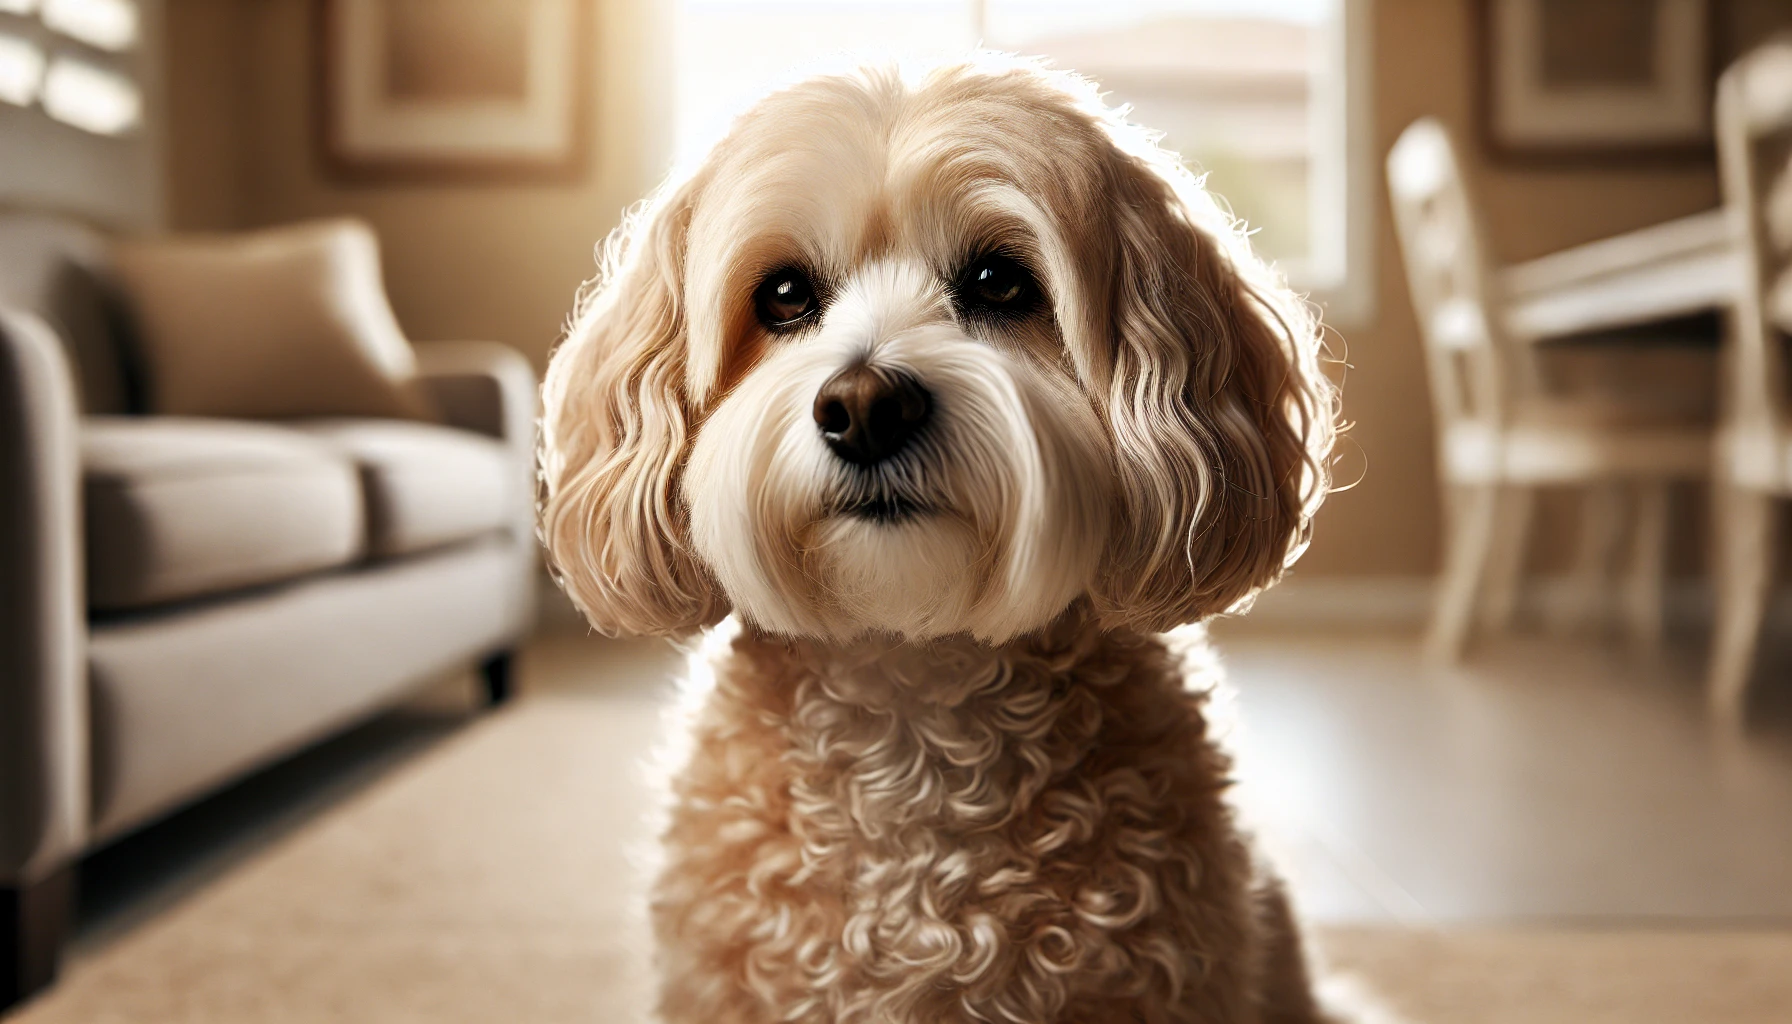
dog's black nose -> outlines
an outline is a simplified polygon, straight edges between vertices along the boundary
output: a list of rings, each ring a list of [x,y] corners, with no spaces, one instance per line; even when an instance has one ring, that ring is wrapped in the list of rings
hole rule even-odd
[[[843,460],[864,468],[893,457],[912,439],[928,419],[932,403],[930,394],[910,375],[859,364],[838,372],[820,388],[813,406],[813,416],[830,448]]]

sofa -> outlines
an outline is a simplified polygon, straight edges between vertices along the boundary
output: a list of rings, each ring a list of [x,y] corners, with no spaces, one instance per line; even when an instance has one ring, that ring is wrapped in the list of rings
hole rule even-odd
[[[151,414],[135,314],[114,273],[114,241],[73,220],[19,211],[0,213],[0,1009],[51,983],[69,919],[74,880],[82,855],[389,705],[419,685],[465,666],[479,666],[489,701],[508,694],[511,653],[532,623],[537,560],[532,520],[536,381],[527,360],[511,349],[487,343],[416,344],[415,379],[437,413],[433,421],[348,417],[262,420]]]

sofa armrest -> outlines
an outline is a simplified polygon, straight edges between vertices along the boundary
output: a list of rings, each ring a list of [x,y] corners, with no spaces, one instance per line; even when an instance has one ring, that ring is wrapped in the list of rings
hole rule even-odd
[[[0,501],[0,886],[27,885],[46,876],[83,851],[88,823],[89,724],[85,678],[85,617],[83,601],[76,386],[61,343],[51,327],[34,315],[0,306],[0,493],[7,497]]]
[[[449,425],[486,434],[533,453],[537,394],[537,381],[529,361],[516,350],[497,343],[462,341],[421,343],[415,346],[419,377]]]
[[[488,342],[458,341],[415,344],[419,377],[448,425],[482,433],[502,441],[513,455],[517,474],[516,502],[512,515],[512,533],[524,546],[531,572],[535,563],[536,436],[538,385],[532,366],[522,354],[505,345]],[[533,591],[531,582],[519,597],[519,617],[525,619],[533,615]]]

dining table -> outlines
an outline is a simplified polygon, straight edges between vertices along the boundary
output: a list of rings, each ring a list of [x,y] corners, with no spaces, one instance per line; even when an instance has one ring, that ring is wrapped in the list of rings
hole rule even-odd
[[[1566,249],[1499,270],[1497,285],[1507,297],[1503,307],[1507,337],[1521,344],[1548,344],[1657,323],[1720,314],[1738,299],[1748,271],[1747,259],[1724,208],[1717,208]],[[1714,331],[1705,334],[1708,344],[1718,341]]]

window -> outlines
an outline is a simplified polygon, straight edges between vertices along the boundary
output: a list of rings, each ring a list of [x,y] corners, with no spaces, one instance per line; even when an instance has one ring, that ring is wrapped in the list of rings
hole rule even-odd
[[[133,0],[42,0],[42,19],[50,29],[69,38],[98,49],[113,52],[127,51],[137,43],[139,29],[139,12]]]
[[[140,126],[143,115],[143,94],[133,76],[129,54],[137,45],[141,31],[140,12],[135,0],[0,0],[0,101],[25,108],[40,103],[45,114],[62,123],[98,135],[122,135]]]
[[[74,57],[58,57],[50,65],[43,79],[41,101],[46,113],[61,122],[98,135],[118,135],[136,126],[142,117],[142,98],[134,83],[122,74]]]
[[[26,108],[36,102],[41,86],[46,60],[43,51],[31,41],[9,34],[0,34],[0,101]]]
[[[962,55],[978,46],[1041,56],[1100,81],[1110,103],[1132,105],[1134,120],[1165,133],[1164,145],[1180,154],[1254,231],[1257,248],[1325,306],[1332,321],[1365,318],[1370,292],[1372,185],[1367,118],[1367,0],[709,0],[681,0],[676,31],[676,138],[679,163],[696,161],[725,130],[730,119],[768,90],[821,71],[838,70],[866,60],[935,61]]]

